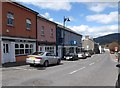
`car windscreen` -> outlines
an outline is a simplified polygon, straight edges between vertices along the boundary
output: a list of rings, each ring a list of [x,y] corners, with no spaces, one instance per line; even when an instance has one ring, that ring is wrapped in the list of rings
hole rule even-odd
[[[31,55],[39,55],[41,56],[45,53],[43,52],[35,52]]]

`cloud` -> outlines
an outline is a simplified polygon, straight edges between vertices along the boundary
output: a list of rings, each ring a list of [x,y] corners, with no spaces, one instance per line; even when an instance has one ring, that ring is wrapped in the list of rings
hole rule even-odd
[[[106,2],[108,3],[103,2],[105,3],[101,2],[97,3],[93,2],[91,3],[86,3],[88,4],[85,3],[87,6],[89,10],[99,13],[103,11],[107,8],[117,8],[118,7],[118,3],[116,2],[117,3],[108,2],[110,3]]]
[[[69,11],[72,7],[73,6],[69,3],[71,2],[68,2],[68,0],[65,1],[67,2],[62,2],[58,1],[60,2],[54,0],[50,1],[46,0],[15,0],[18,2],[22,2],[27,4],[31,4],[35,6],[39,7],[43,9],[49,9],[57,11],[60,10],[65,10]]]
[[[118,21],[118,12],[116,11],[114,12],[112,12],[108,14],[104,14],[90,15],[86,16],[86,20],[89,21],[91,21],[99,23],[106,24],[113,23]]]
[[[67,26],[74,31],[83,35],[83,36],[88,35],[90,35],[92,37],[96,37],[105,35],[118,32],[118,25],[112,25],[102,26],[98,26],[94,27],[96,26],[92,27],[91,27],[87,25],[82,25],[78,26]]]
[[[47,11],[45,14],[41,14],[42,16],[50,20],[51,21],[55,20],[52,18],[51,17],[49,13]]]

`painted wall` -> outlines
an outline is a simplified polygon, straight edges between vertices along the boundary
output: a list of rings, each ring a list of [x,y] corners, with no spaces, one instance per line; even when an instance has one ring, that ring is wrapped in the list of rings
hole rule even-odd
[[[65,31],[65,38],[64,42],[65,40],[65,45],[73,45],[80,46],[81,48],[82,44],[81,42],[82,36],[80,36],[71,32],[67,31]]]
[[[56,42],[56,24],[53,23],[49,21],[42,18],[38,17],[37,22],[37,41],[43,42],[47,41],[48,42]],[[44,27],[44,36],[41,36],[41,29],[43,25]],[[53,29],[53,37],[51,37],[50,30]]]
[[[3,16],[2,19],[3,17],[2,21],[3,29],[2,27],[3,32],[3,36],[10,36],[17,37],[32,38],[36,38],[36,15],[34,13],[27,10],[23,8],[21,8],[18,6],[12,4],[8,2],[1,3],[3,4],[2,12]],[[14,14],[14,26],[8,26],[7,23],[7,13],[10,12]],[[27,30],[26,27],[26,20],[27,18],[31,19],[32,27],[31,25],[31,30]],[[6,31],[9,30],[9,32]]]
[[[93,50],[94,48],[94,42],[90,39],[84,39],[82,42],[82,48],[83,46],[85,50]]]
[[[59,28],[59,27],[57,28],[57,35],[56,36],[57,36],[57,43],[58,45],[62,45],[62,43],[64,41],[64,45],[75,45],[75,46],[79,46],[82,47],[82,36],[76,34],[69,31],[64,30],[62,28]],[[65,34],[63,39],[63,31],[64,31],[64,33]],[[73,41],[76,41],[76,44],[73,43]],[[64,40],[63,40],[64,39]]]

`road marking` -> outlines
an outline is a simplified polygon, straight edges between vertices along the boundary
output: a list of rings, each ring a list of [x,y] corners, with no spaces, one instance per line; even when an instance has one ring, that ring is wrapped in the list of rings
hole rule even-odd
[[[83,67],[79,69],[71,72],[68,74],[72,74],[83,69],[85,69],[85,67]]]
[[[91,65],[95,64],[95,62],[94,62],[92,63],[88,64]]]
[[[13,69],[20,70],[30,70],[31,71],[33,69],[27,69],[19,67],[13,67]]]

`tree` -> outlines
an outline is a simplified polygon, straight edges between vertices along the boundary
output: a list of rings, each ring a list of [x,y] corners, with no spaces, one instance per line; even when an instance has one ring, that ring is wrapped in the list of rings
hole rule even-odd
[[[119,44],[117,42],[114,42],[110,43],[108,47],[109,47],[110,51],[115,51],[115,47],[118,47],[118,51],[119,49]]]

